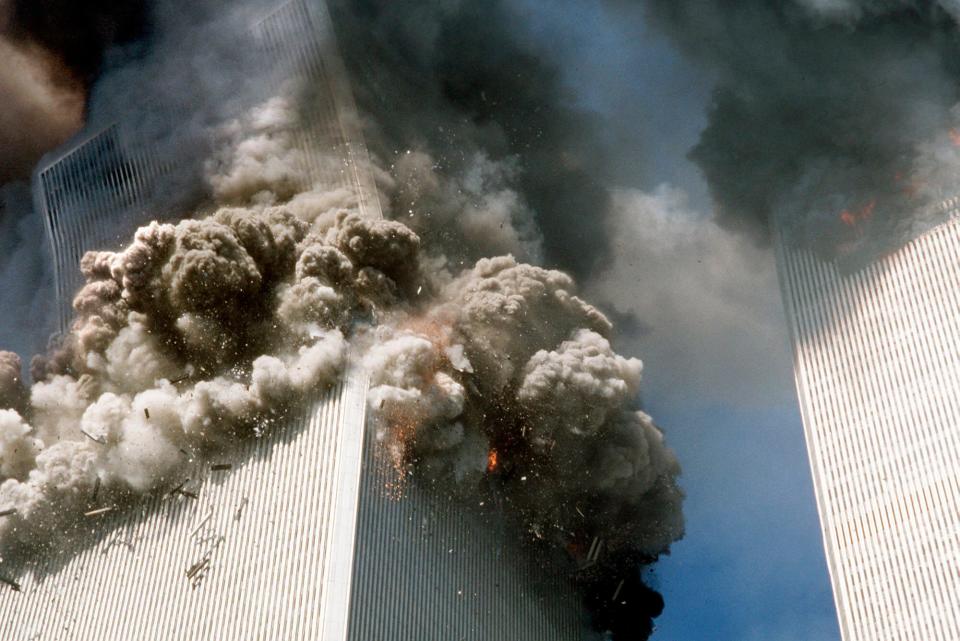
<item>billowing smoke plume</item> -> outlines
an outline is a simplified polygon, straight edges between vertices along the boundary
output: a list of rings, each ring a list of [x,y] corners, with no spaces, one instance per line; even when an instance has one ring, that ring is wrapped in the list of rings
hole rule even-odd
[[[608,318],[577,296],[571,276],[530,264],[535,261],[585,274],[605,257],[609,195],[593,175],[601,161],[590,143],[590,122],[566,104],[555,69],[528,49],[514,15],[500,2],[463,2],[445,7],[344,1],[331,3],[376,166],[372,168],[394,222],[360,218],[354,193],[320,189],[310,181],[295,134],[311,90],[284,92],[246,113],[236,113],[237,70],[250,56],[224,56],[249,38],[249,20],[223,20],[178,42],[203,41],[207,55],[178,74],[162,72],[167,53],[178,63],[190,48],[156,35],[164,56],[146,57],[103,78],[94,92],[95,107],[123,107],[123,90],[141,96],[165,95],[165,103],[140,121],[153,139],[172,138],[186,151],[170,172],[204,170],[204,189],[172,189],[191,180],[170,181],[161,192],[173,204],[201,201],[181,222],[145,226],[122,252],[88,252],[81,265],[87,282],[74,301],[77,322],[56,349],[33,364],[34,385],[26,390],[5,367],[0,510],[17,510],[0,521],[0,556],[9,561],[79,531],[86,510],[134,505],[143,495],[173,489],[190,462],[219,456],[267,431],[311,391],[331,386],[349,366],[366,366],[372,374],[370,402],[381,443],[405,478],[465,498],[493,485],[504,498],[505,509],[529,539],[560,551],[567,562],[598,561],[577,575],[598,627],[620,638],[645,637],[664,604],[641,580],[639,567],[652,561],[682,534],[678,465],[649,417],[636,409],[641,363],[613,352]],[[226,115],[233,117],[202,145],[181,145],[205,133]],[[145,78],[159,78],[159,87],[141,86]]]
[[[576,108],[562,86],[560,69],[531,46],[528,15],[504,0],[467,0],[451,3],[400,1],[332,0],[330,5],[359,106],[368,117],[367,142],[386,168],[391,166],[398,185],[393,202],[398,213],[413,209],[412,228],[428,242],[443,242],[451,253],[477,258],[476,242],[516,251],[582,277],[607,258],[608,240],[603,222],[611,209],[611,197],[599,178],[605,158],[595,147],[597,124]],[[460,234],[449,235],[446,223],[464,217]],[[440,190],[429,189],[440,175],[450,182]],[[496,233],[512,226],[511,235]]]
[[[683,49],[713,69],[718,79],[707,127],[691,155],[706,175],[724,224],[766,236],[771,216],[780,216],[785,228],[803,242],[832,253],[901,240],[936,219],[936,205],[957,195],[956,176],[960,163],[960,35],[956,22],[960,15],[955,2],[816,0],[717,2],[647,0],[651,21],[673,36]]]
[[[3,0],[0,4],[0,54],[4,62],[0,70],[0,95],[4,96],[0,109],[0,183],[28,177],[34,164],[43,153],[64,141],[82,126],[86,94],[101,69],[109,48],[146,35],[148,20],[148,4],[140,0],[119,3],[99,1],[73,2],[62,0]]]
[[[630,408],[640,382],[640,362],[614,354],[608,340],[611,325],[600,312],[575,296],[573,281],[564,274],[516,262],[509,256],[482,260],[461,274],[436,273],[412,230],[396,222],[371,220],[342,211],[329,226],[311,225],[281,207],[220,209],[206,219],[143,227],[123,252],[89,252],[82,261],[87,283],[74,300],[78,318],[62,349],[40,364],[27,404],[15,357],[3,356],[3,392],[0,506],[17,511],[0,522],[2,557],[51,543],[51,532],[66,535],[96,506],[129,504],[140,493],[171,489],[192,457],[211,457],[263,432],[308,391],[332,384],[347,366],[348,342],[357,346],[372,374],[370,399],[383,441],[403,471],[470,495],[489,477],[499,483],[513,515],[533,537],[564,546],[585,546],[598,537],[606,543],[608,556],[653,559],[682,533],[676,461],[648,416]],[[634,611],[624,629],[644,630],[655,613]]]

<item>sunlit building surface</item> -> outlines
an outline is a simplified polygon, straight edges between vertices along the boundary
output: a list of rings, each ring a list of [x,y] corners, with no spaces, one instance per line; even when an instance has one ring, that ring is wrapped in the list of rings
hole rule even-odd
[[[946,203],[951,219],[856,272],[846,272],[780,239],[778,257],[783,297],[793,339],[796,381],[827,558],[842,635],[845,641],[960,640],[960,222],[955,201]]]
[[[19,593],[1,586],[0,615],[6,640],[158,641],[162,640],[311,639],[330,641],[431,641],[507,639],[521,641],[580,640],[581,621],[578,601],[566,581],[535,566],[533,559],[499,532],[497,514],[468,513],[461,505],[435,501],[412,485],[399,496],[383,482],[392,474],[365,419],[366,380],[358,375],[320,396],[303,411],[216,465],[194,465],[183,491],[161,493],[132,513],[91,518],[90,539],[82,547],[40,558],[18,573]]]
[[[507,531],[498,509],[442,500],[410,483],[398,487],[395,470],[376,440],[372,423],[366,419],[366,378],[358,372],[331,390],[321,391],[296,414],[274,424],[240,450],[213,464],[192,463],[191,471],[135,510],[90,516],[89,538],[80,546],[33,559],[10,578],[20,589],[0,584],[0,639],[14,641],[60,639],[101,641],[312,639],[327,641],[575,641],[585,635],[579,599],[567,579],[549,571]],[[131,229],[157,216],[153,194],[165,168],[147,163],[145,151],[129,143],[122,126],[113,126],[72,146],[37,170],[33,193],[45,220],[55,262],[61,329],[69,326],[71,298],[81,279],[76,265],[86,249],[118,249]],[[306,117],[301,148],[309,152],[309,174],[319,188],[351,190],[362,213],[381,216],[349,88],[331,42],[329,19],[322,4],[293,0],[252,27],[255,38],[279,60],[293,61],[268,71],[266,83],[277,85],[307,73],[317,88],[315,112]]]

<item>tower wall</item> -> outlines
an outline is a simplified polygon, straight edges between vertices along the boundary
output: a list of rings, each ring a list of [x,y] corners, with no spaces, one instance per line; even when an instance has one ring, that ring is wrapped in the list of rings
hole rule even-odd
[[[960,220],[954,218],[857,272],[845,273],[809,252],[792,248],[781,236],[777,249],[782,291],[793,342],[796,381],[827,559],[843,638],[848,641],[960,639],[960,393]]]

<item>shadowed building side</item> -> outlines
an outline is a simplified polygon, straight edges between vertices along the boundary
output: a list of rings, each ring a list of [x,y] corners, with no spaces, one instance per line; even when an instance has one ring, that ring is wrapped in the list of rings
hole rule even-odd
[[[165,177],[174,167],[173,151],[137,137],[135,116],[126,121],[115,123],[93,134],[87,134],[41,162],[34,174],[33,187],[35,207],[42,217],[53,256],[59,332],[65,334],[73,318],[72,299],[84,281],[79,269],[80,260],[87,250],[120,250],[137,228],[153,220],[165,220],[183,213],[164,209],[176,200],[166,192]],[[313,189],[324,192],[347,191],[356,201],[358,211],[368,216],[382,218],[380,203],[349,82],[336,48],[336,40],[323,0],[289,0],[251,27],[251,35],[263,52],[263,95],[250,98],[256,102],[288,89],[308,94],[300,96],[299,127],[296,141],[304,166],[300,168]]]

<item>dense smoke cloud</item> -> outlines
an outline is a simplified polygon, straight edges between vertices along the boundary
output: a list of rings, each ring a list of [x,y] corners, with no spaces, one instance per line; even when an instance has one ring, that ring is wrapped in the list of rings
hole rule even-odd
[[[148,3],[140,0],[119,3],[99,1],[75,2],[60,0],[3,0],[0,4],[0,54],[4,62],[0,74],[0,95],[5,96],[0,109],[0,149],[4,150],[0,163],[0,183],[28,177],[34,164],[43,153],[64,141],[82,126],[87,92],[103,66],[107,52],[112,46],[132,41],[145,35],[149,24]]]
[[[468,497],[493,483],[506,498],[505,509],[530,539],[554,548],[577,567],[599,541],[605,551],[592,567],[576,573],[599,628],[623,638],[647,635],[663,601],[643,584],[638,566],[652,561],[683,533],[677,463],[651,418],[636,409],[641,364],[611,349],[611,323],[597,309],[577,297],[571,276],[527,263],[531,261],[586,275],[606,258],[610,196],[597,178],[603,161],[591,142],[591,121],[568,105],[556,69],[524,44],[523,23],[501,2],[465,2],[447,6],[336,2],[332,9],[375,161],[372,167],[389,215],[405,224],[358,218],[356,193],[313,185],[303,155],[297,132],[300,117],[311,108],[311,89],[283,87],[251,111],[240,107],[264,88],[251,86],[257,50],[237,52],[259,10],[245,3],[225,17],[197,6],[188,16],[161,2],[154,6],[151,49],[99,79],[89,111],[100,124],[133,115],[138,137],[160,150],[169,169],[158,192],[170,211],[191,212],[189,220],[145,226],[122,252],[90,252],[81,265],[87,282],[74,301],[77,322],[55,350],[33,364],[34,385],[26,391],[13,376],[14,360],[3,360],[4,440],[0,445],[0,507],[18,510],[0,523],[4,559],[69,538],[83,525],[83,512],[106,505],[120,508],[177,485],[190,461],[215,457],[268,430],[310,392],[331,385],[357,359],[373,372],[370,397],[379,436],[399,469],[428,486]]]
[[[729,227],[749,230],[761,237],[766,236],[772,214],[781,216],[786,228],[801,241],[832,252],[903,238],[933,220],[937,203],[956,194],[954,184],[960,156],[957,103],[960,98],[960,43],[955,2],[790,1],[700,2],[648,0],[650,20],[673,37],[685,51],[712,69],[718,78],[707,127],[691,155],[705,173],[718,206],[720,220]]]
[[[577,296],[573,279],[564,273],[522,263],[511,256],[483,258],[463,270],[464,256],[446,255],[446,243],[428,244],[402,223],[358,216],[356,195],[348,190],[323,191],[311,182],[296,155],[310,152],[298,144],[295,102],[278,95],[220,129],[220,148],[204,164],[211,193],[222,202],[204,217],[142,227],[123,251],[88,252],[80,264],[87,283],[74,298],[76,317],[70,332],[50,354],[33,362],[34,386],[23,390],[15,357],[5,359],[2,468],[0,506],[17,511],[0,522],[0,557],[12,560],[46,545],[62,545],[82,524],[85,511],[134,504],[142,494],[167,491],[181,481],[190,462],[219,456],[266,431],[310,393],[336,382],[354,358],[371,374],[370,405],[381,441],[403,477],[468,498],[496,483],[508,513],[530,539],[584,561],[592,542],[603,541],[603,558],[577,580],[589,594],[621,590],[624,602],[597,601],[595,624],[618,634],[647,634],[663,603],[642,582],[636,564],[652,561],[683,533],[678,464],[649,417],[635,409],[641,374],[640,361],[615,354],[610,345],[611,324],[603,314]],[[521,234],[506,224],[489,232],[492,247]],[[452,189],[439,174],[430,188],[434,194],[450,194]],[[387,171],[379,171],[388,191],[401,189]],[[482,241],[484,231],[467,225]]]
[[[509,218],[519,238],[501,238],[500,244],[517,243],[532,251],[542,247],[544,262],[583,277],[606,258],[608,240],[603,223],[610,210],[610,197],[600,178],[605,157],[595,147],[597,123],[576,108],[563,87],[559,66],[534,50],[528,30],[529,17],[502,0],[469,0],[453,3],[428,3],[406,0],[385,3],[366,0],[333,0],[330,5],[361,112],[370,117],[366,135],[373,153],[401,176],[397,207],[423,212],[409,223],[428,241],[440,240],[456,252],[476,257],[472,245],[481,230],[498,229]],[[454,193],[423,195],[416,186],[429,184],[437,173],[449,178],[458,177],[463,185]],[[471,216],[473,233],[448,238],[444,224],[455,215]],[[405,156],[411,149],[421,154],[413,159]],[[481,217],[471,207],[486,212]]]

